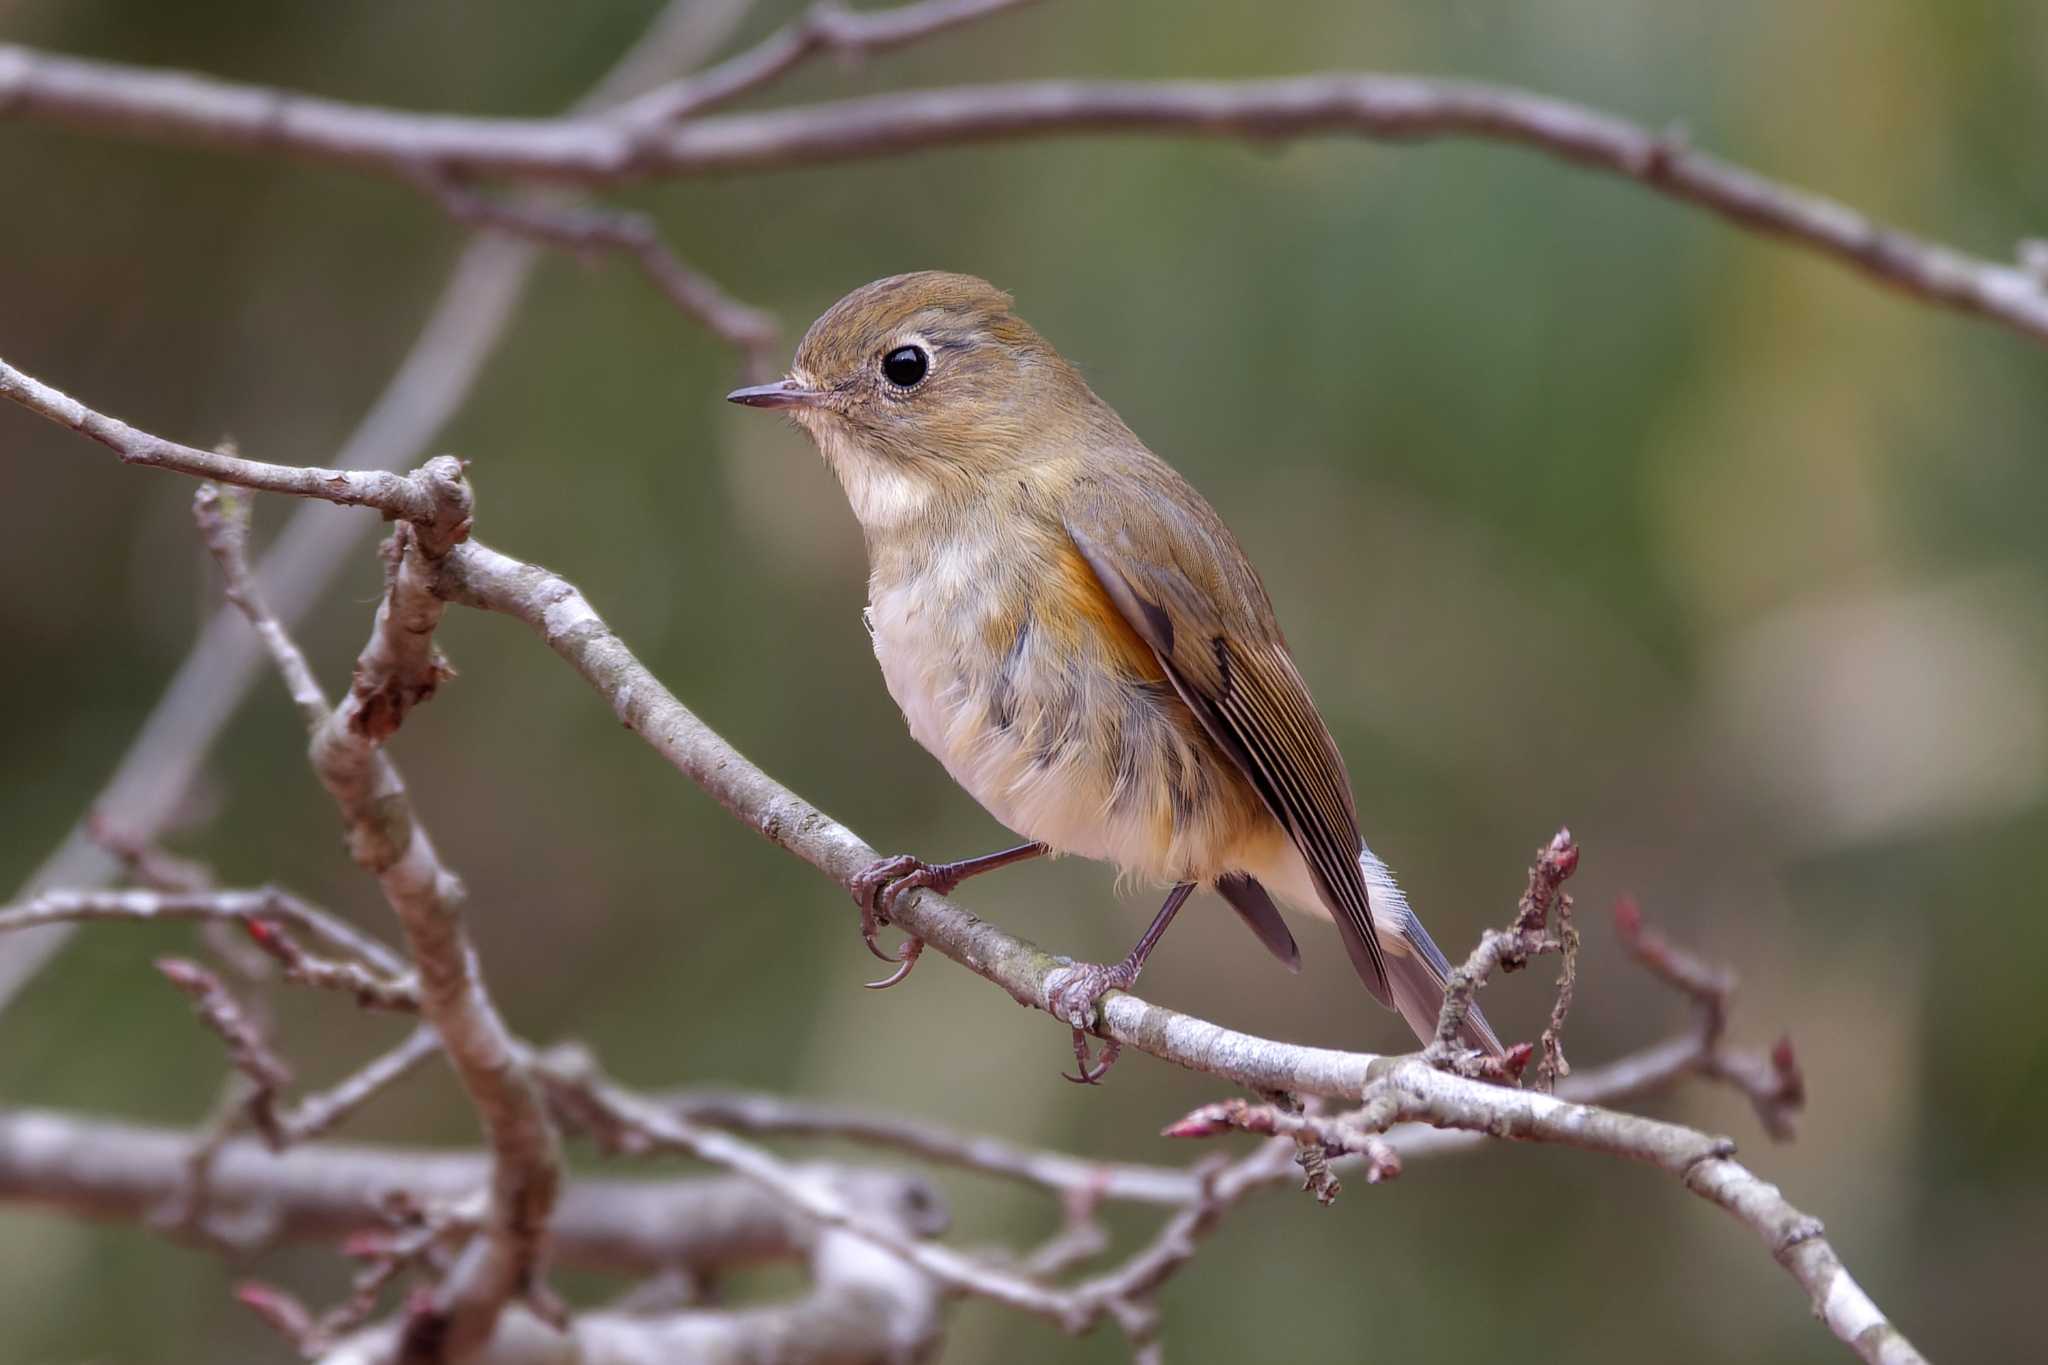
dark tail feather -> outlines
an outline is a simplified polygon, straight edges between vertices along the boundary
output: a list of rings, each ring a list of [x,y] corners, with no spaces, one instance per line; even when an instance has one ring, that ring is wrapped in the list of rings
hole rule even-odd
[[[1250,876],[1242,873],[1234,873],[1216,879],[1215,889],[1233,908],[1266,948],[1292,972],[1299,972],[1301,965],[1298,947],[1281,914],[1262,885]]]

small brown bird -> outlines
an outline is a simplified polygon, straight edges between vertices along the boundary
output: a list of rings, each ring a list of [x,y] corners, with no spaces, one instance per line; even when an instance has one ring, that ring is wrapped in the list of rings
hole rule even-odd
[[[731,402],[786,411],[807,431],[841,483],[865,534],[871,570],[867,623],[886,683],[916,739],[997,819],[1031,842],[998,854],[941,865],[901,856],[877,863],[856,884],[868,947],[907,972],[914,948],[892,959],[873,938],[898,897],[919,886],[949,891],[967,877],[1045,852],[1082,854],[1172,889],[1145,935],[1122,962],[1068,968],[1048,1004],[1074,1027],[1082,1081],[1099,1079],[1081,1031],[1101,994],[1133,985],[1153,946],[1196,886],[1212,886],[1281,962],[1298,971],[1298,948],[1270,898],[1334,919],[1357,972],[1379,1003],[1399,1011],[1422,1040],[1433,1039],[1449,968],[1386,867],[1362,842],[1346,768],[1297,671],[1258,575],[1211,505],[1139,440],[1068,362],[1013,312],[1010,297],[977,277],[925,271],[882,279],[848,294],[808,329],[787,380],[733,391]],[[1502,1046],[1476,1007],[1467,1016],[1463,1041],[1499,1056]]]

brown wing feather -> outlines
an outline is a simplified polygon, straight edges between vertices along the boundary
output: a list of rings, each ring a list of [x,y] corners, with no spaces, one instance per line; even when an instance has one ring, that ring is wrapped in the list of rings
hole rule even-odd
[[[1073,501],[1065,524],[1068,534],[1132,629],[1153,649],[1184,701],[1245,775],[1306,860],[1322,898],[1339,926],[1357,972],[1380,1001],[1391,1006],[1392,996],[1359,859],[1362,843],[1343,762],[1287,651],[1263,589],[1233,538],[1205,502],[1163,464],[1146,454],[1149,477],[1141,488],[1085,487]],[[1147,518],[1142,537],[1131,535],[1134,508]]]

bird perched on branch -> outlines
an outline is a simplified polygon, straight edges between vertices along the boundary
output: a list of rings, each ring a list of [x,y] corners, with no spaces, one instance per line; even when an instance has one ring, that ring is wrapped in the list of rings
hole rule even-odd
[[[922,271],[876,281],[844,297],[809,328],[786,380],[733,391],[731,402],[788,412],[808,433],[843,486],[865,534],[871,569],[868,623],[885,681],[914,735],[991,814],[1030,842],[989,856],[939,865],[904,856],[879,861],[854,883],[868,947],[907,974],[916,940],[892,957],[874,939],[898,899],[918,887],[948,892],[967,877],[1046,852],[1081,854],[1172,889],[1146,933],[1123,961],[1066,968],[1046,1004],[1073,1027],[1084,1082],[1107,1070],[1087,1057],[1085,1029],[1101,994],[1131,986],[1160,936],[1196,887],[1216,889],[1273,955],[1298,971],[1298,949],[1272,898],[1334,920],[1359,977],[1381,1004],[1399,1011],[1422,1040],[1434,1038],[1449,968],[1385,866],[1361,840],[1346,768],[1290,654],[1256,571],[1210,504],[1141,441],[1051,346],[1013,313],[1010,297],[977,277]],[[1462,1028],[1466,1044],[1500,1055],[1500,1042],[1475,1007]]]

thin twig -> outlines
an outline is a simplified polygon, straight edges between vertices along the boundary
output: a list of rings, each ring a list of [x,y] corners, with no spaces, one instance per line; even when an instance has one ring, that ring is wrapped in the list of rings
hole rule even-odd
[[[351,854],[377,881],[400,921],[418,973],[421,1011],[435,1029],[483,1124],[493,1155],[488,1217],[446,1280],[409,1315],[399,1355],[401,1364],[463,1358],[489,1338],[506,1304],[539,1293],[548,1226],[561,1181],[560,1155],[553,1128],[523,1062],[524,1054],[488,996],[458,913],[465,894],[461,882],[442,864],[426,831],[414,817],[403,781],[380,746],[447,672],[431,640],[442,606],[427,589],[435,561],[469,533],[469,494],[458,462],[441,456],[412,477],[434,502],[424,515],[394,532],[387,585],[348,695],[331,713],[303,706],[313,736],[309,752],[316,774],[340,808]],[[279,665],[290,679],[298,652],[265,608],[235,537],[208,536],[232,595],[266,640],[285,641]]]
[[[0,908],[0,933],[58,923],[164,920],[254,922],[274,921],[289,925],[325,943],[330,949],[355,956],[381,975],[394,978],[404,975],[407,964],[388,948],[329,913],[278,887],[253,889],[168,892],[131,888],[115,890],[53,889],[15,905]]]
[[[76,431],[113,450],[125,463],[147,466],[261,490],[355,506],[370,506],[396,517],[426,519],[434,513],[433,495],[408,477],[381,470],[341,470],[268,464],[187,446],[142,432],[119,420],[91,410],[68,395],[25,374],[0,359],[0,395],[57,424]]]
[[[772,350],[780,339],[775,317],[734,297],[718,283],[683,260],[664,241],[648,214],[559,203],[536,196],[496,197],[470,189],[437,172],[428,171],[419,178],[452,219],[466,225],[493,229],[576,252],[615,251],[630,257],[670,302],[713,334],[742,352],[747,378],[764,379],[773,369]]]
[[[844,1230],[910,1262],[953,1292],[974,1294],[1051,1320],[1072,1331],[1086,1327],[1069,1316],[1070,1306],[1060,1295],[1020,1276],[866,1218],[833,1191],[763,1149],[715,1130],[700,1128],[681,1119],[662,1106],[626,1092],[599,1075],[585,1057],[557,1058],[536,1067],[557,1106],[569,1113],[610,1148],[634,1154],[666,1152],[686,1155],[748,1178],[824,1226]]]
[[[1781,1037],[1766,1057],[1729,1048],[1723,1044],[1737,982],[1732,970],[1706,962],[1646,925],[1637,902],[1625,896],[1614,905],[1614,924],[1624,946],[1642,967],[1692,1000],[1700,1013],[1696,1053],[1689,1066],[1698,1073],[1733,1086],[1747,1096],[1768,1133],[1780,1140],[1792,1139],[1806,1096],[1804,1076],[1790,1037]]]
[[[253,918],[243,921],[249,941],[281,967],[287,980],[295,984],[347,993],[363,1008],[416,1014],[421,1008],[421,994],[417,974],[409,972],[399,977],[375,972],[355,962],[324,959],[307,953],[279,926],[266,918]]]
[[[405,1039],[332,1087],[307,1097],[277,1118],[277,1127],[286,1145],[307,1141],[327,1133],[377,1095],[440,1051],[439,1035],[429,1026],[423,1025],[409,1033]]]
[[[281,623],[253,598],[254,580],[248,562],[248,537],[251,513],[249,497],[240,489],[204,482],[194,496],[193,514],[205,545],[224,571],[223,592],[229,603],[249,622],[282,678],[292,702],[309,728],[319,723],[328,712],[327,701],[307,661]]]
[[[1162,1130],[1162,1136],[1177,1138],[1205,1138],[1231,1130],[1294,1138],[1310,1140],[1328,1156],[1352,1155],[1363,1158],[1368,1184],[1396,1178],[1402,1171],[1401,1159],[1382,1131],[1358,1127],[1353,1114],[1328,1118],[1294,1112],[1275,1104],[1233,1099],[1202,1106]],[[1316,1189],[1320,1203],[1331,1203],[1336,1191]]]
[[[872,11],[852,11],[831,0],[823,0],[752,48],[699,74],[669,83],[617,108],[611,119],[629,129],[651,132],[770,84],[815,55],[827,52],[851,59],[905,46],[954,27],[965,25],[1032,0],[925,0]]]
[[[243,1107],[253,1125],[273,1149],[281,1149],[288,1143],[274,1111],[279,1095],[292,1081],[291,1070],[271,1049],[254,1023],[216,975],[186,959],[159,958],[154,966],[163,977],[192,999],[201,1021],[220,1038],[227,1047],[230,1063],[251,1085]]]
[[[879,1111],[794,1100],[771,1094],[691,1092],[662,1097],[661,1103],[682,1120],[698,1125],[758,1135],[827,1137],[903,1151],[931,1160],[1033,1185],[1063,1194],[1080,1193],[1091,1198],[1170,1205],[1183,1205],[1197,1195],[1197,1182],[1189,1172],[1177,1168],[1115,1162],[1098,1162],[1014,1144],[992,1136],[962,1133],[928,1122]]]

